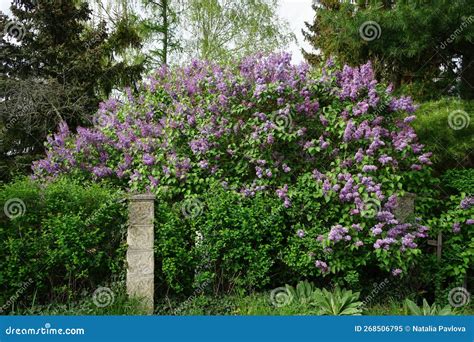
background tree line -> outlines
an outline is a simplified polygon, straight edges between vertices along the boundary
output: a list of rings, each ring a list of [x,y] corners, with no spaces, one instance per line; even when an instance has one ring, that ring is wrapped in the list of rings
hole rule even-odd
[[[44,153],[43,142],[62,119],[72,127],[92,125],[92,117],[102,100],[126,87],[134,93],[138,81],[152,69],[164,65],[180,64],[195,58],[225,63],[257,51],[265,53],[285,48],[295,37],[288,24],[277,15],[278,0],[87,0],[12,0],[11,15],[0,14],[0,30],[3,34],[0,43],[0,179],[7,180],[18,173],[29,172],[31,163]],[[321,0],[313,4],[314,21],[306,24],[304,35],[312,47],[313,51],[302,51],[310,65],[318,65],[327,58],[334,57],[340,62],[355,66],[371,60],[379,78],[394,85],[396,91],[414,96],[418,100],[439,99],[445,95],[466,99],[474,98],[474,2],[467,0],[446,1],[344,0]]]

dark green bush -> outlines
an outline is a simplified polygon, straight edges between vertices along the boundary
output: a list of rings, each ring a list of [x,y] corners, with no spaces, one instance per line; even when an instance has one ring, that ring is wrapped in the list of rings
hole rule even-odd
[[[469,198],[466,194],[461,194],[445,200],[442,213],[428,222],[431,228],[430,234],[434,240],[437,238],[438,233],[442,233],[443,240],[441,260],[436,264],[438,269],[435,275],[435,281],[437,297],[444,300],[448,297],[446,292],[455,287],[462,286],[469,277],[472,277],[474,269],[474,232],[473,228],[474,206],[467,205]],[[472,283],[472,280],[466,283]]]
[[[123,252],[120,248],[124,233],[125,209],[123,201],[123,193],[107,186],[95,184],[83,185],[68,179],[61,179],[42,186],[34,181],[23,179],[3,186],[0,190],[0,202],[3,207],[3,214],[0,218],[0,305],[6,312],[14,301],[16,306],[28,302],[34,298],[37,303],[55,300],[71,300],[87,287],[94,287],[114,273],[123,270]]]
[[[215,293],[227,293],[233,290],[246,290],[262,288],[270,282],[270,278],[279,263],[279,254],[283,247],[284,236],[289,233],[285,227],[281,201],[264,194],[259,194],[254,198],[246,198],[238,193],[212,189],[206,197],[194,198],[188,197],[172,206],[158,201],[156,220],[156,263],[158,271],[158,286],[164,285],[176,291],[181,291],[199,288],[203,291],[211,291]]]
[[[192,231],[189,223],[183,215],[178,205],[173,206],[164,201],[159,199],[155,205],[155,280],[157,289],[160,293],[164,293],[170,290],[177,292],[189,291],[192,287],[194,279],[193,278],[195,263],[193,255],[193,249],[194,243]]]
[[[457,192],[461,193],[462,192],[470,194],[474,194],[474,168],[469,168],[467,169],[450,169],[443,175],[442,180],[444,185],[449,188],[453,189]]]
[[[437,101],[433,101],[422,103],[416,113],[417,117],[413,124],[420,141],[422,143],[426,145],[426,150],[433,152],[432,160],[436,169],[440,172],[453,167],[474,167],[474,101],[456,101],[447,98]]]

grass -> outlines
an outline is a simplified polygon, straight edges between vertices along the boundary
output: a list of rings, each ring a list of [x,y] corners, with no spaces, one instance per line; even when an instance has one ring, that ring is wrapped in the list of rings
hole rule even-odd
[[[270,294],[265,292],[244,295],[235,295],[215,296],[203,295],[187,298],[162,298],[157,300],[155,306],[155,315],[269,315],[288,315],[292,316],[317,314],[315,308],[308,304],[292,303],[278,307],[274,306],[270,300]],[[144,314],[140,306],[140,300],[128,298],[124,290],[115,290],[114,299],[108,306],[98,307],[91,298],[84,298],[80,301],[66,304],[53,303],[48,305],[33,305],[27,308],[13,310],[10,314],[17,315],[140,315]],[[401,301],[392,299],[381,303],[375,303],[364,310],[363,315],[407,315],[408,311]],[[454,310],[457,315],[474,315],[474,304],[460,308]]]

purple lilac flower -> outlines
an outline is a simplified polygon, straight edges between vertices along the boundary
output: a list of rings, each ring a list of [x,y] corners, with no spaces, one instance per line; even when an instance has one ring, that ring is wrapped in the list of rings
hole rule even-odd
[[[383,231],[382,229],[384,225],[381,223],[380,223],[376,225],[372,228],[372,234],[375,236],[380,235]]]
[[[144,154],[143,157],[143,161],[145,165],[153,165],[155,161],[155,160],[154,156],[153,156],[149,154]]]
[[[329,268],[326,262],[320,260],[316,260],[315,262],[315,266],[320,269],[323,273],[325,273],[329,271]]]
[[[380,156],[378,160],[379,160],[379,162],[383,165],[385,165],[393,161],[393,158],[384,154],[385,155]]]
[[[397,269],[393,269],[392,271],[392,275],[395,276],[397,276],[401,274],[402,272],[402,270],[398,268]]]
[[[149,179],[152,186],[152,187],[156,187],[159,183],[158,179],[157,179],[154,177],[150,175],[149,174],[148,179]]]
[[[379,239],[375,242],[373,246],[375,249],[379,249],[382,248],[386,250],[388,250],[390,246],[391,245],[397,242],[394,238],[386,237],[388,238],[383,239]]]
[[[114,173],[113,172],[109,167],[103,166],[99,166],[97,167],[93,167],[92,169],[92,173],[97,177],[102,178],[110,175]]]
[[[457,222],[452,225],[452,229],[453,233],[457,234],[458,233],[461,231],[460,223]]]
[[[283,164],[282,167],[283,171],[286,173],[290,172],[291,170],[291,169],[287,164]]]
[[[277,189],[276,192],[277,196],[281,199],[284,200],[284,206],[287,208],[291,206],[291,201],[289,200],[288,193],[288,185],[286,184],[281,188]]]
[[[200,138],[192,141],[189,144],[191,149],[194,154],[206,153],[209,150],[210,146],[208,141],[204,138]]]
[[[309,141],[305,142],[305,143],[303,147],[304,150],[308,150],[310,148],[314,146],[314,141]]]
[[[324,194],[327,194],[331,189],[331,185],[328,179],[325,179],[323,185],[323,190]]]
[[[413,241],[415,237],[415,236],[409,233],[402,238],[402,246],[406,247],[407,248],[412,248],[412,249],[417,247],[417,244]]]
[[[319,117],[321,124],[326,127],[327,125],[328,127],[329,121],[325,118],[327,117],[325,117],[321,114]]]
[[[467,219],[465,223],[468,225],[474,225],[474,219]]]
[[[207,169],[209,167],[209,163],[208,160],[201,160],[198,164],[198,166],[202,169]]]
[[[363,151],[360,147],[359,149],[355,155],[354,160],[355,158],[355,161],[360,163],[363,159],[364,156]]]
[[[431,165],[432,163],[429,158],[432,156],[432,153],[430,152],[426,153],[425,153],[419,156],[418,159],[421,164]]]
[[[314,169],[312,173],[313,178],[317,180],[318,180],[318,181],[323,179],[324,175],[316,169]]]
[[[377,170],[377,166],[373,165],[364,165],[362,169],[363,172],[370,172],[375,171]]]
[[[305,234],[304,230],[299,229],[297,232],[297,236],[301,238],[302,238],[306,235]]]
[[[461,209],[466,210],[473,206],[474,206],[474,197],[466,197],[461,201],[460,206]]]
[[[401,97],[397,99],[393,99],[390,104],[390,109],[393,111],[405,111],[409,113],[413,113],[416,109],[411,98],[409,97]]]
[[[349,230],[341,225],[336,225],[332,227],[328,235],[328,239],[335,242],[339,241],[345,238],[345,237]]]
[[[360,247],[364,245],[363,241],[359,241],[361,240],[357,241],[353,244],[357,247]]]
[[[350,140],[351,140],[353,131],[354,129],[354,125],[352,120],[349,120],[344,131],[343,138],[344,141],[347,142]]]

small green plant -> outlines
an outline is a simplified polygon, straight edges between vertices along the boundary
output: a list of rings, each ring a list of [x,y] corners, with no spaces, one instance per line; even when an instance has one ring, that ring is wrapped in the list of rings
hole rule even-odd
[[[356,292],[354,293],[350,290],[342,290],[338,288],[331,292],[325,289],[316,289],[313,295],[314,297],[314,301],[313,305],[317,308],[318,315],[361,315],[362,311],[361,307],[362,303],[359,299],[360,293]]]
[[[286,288],[289,294],[290,298],[292,298],[293,302],[301,304],[308,304],[314,301],[314,293],[316,289],[313,284],[306,280],[305,281],[301,281],[294,287],[289,285],[285,285]]]
[[[426,299],[423,299],[423,305],[420,307],[414,302],[409,299],[405,299],[405,305],[407,310],[411,315],[424,316],[441,316],[454,315],[454,313],[449,305],[446,305],[443,309],[434,303],[431,307],[428,303]]]

